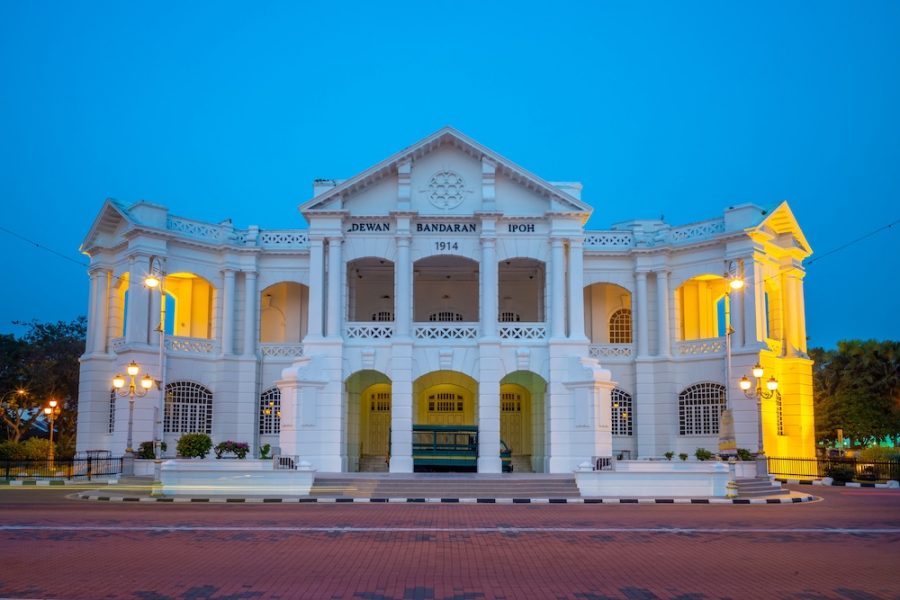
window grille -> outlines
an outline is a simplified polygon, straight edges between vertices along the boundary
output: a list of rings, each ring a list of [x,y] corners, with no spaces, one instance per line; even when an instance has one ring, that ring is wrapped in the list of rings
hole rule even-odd
[[[631,436],[633,433],[633,405],[632,396],[620,389],[616,388],[611,391],[611,435]]]
[[[281,396],[280,389],[276,387],[271,387],[263,392],[260,396],[259,401],[259,435],[280,434],[281,408]]]
[[[391,406],[391,392],[378,392],[370,394],[370,410],[373,412],[390,412]]]
[[[704,382],[687,387],[679,396],[679,415],[680,435],[717,435],[719,431],[719,422],[721,413],[724,408],[725,398],[725,387],[715,383]]]
[[[463,397],[457,394],[444,392],[435,394],[429,396],[428,408],[429,412],[438,412],[442,413],[455,412],[463,412]]]
[[[116,405],[117,395],[114,388],[110,390],[109,405],[108,433],[112,434],[115,430],[115,425]]]
[[[776,407],[777,431],[777,435],[784,435],[783,412],[783,401],[782,397],[780,393],[776,393],[776,399],[775,397]]]
[[[433,313],[429,315],[428,320],[432,322],[462,322],[463,318],[461,313],[450,311],[438,311],[440,312]]]
[[[211,391],[202,385],[188,381],[176,381],[166,385],[164,427],[164,433],[212,433],[212,404],[213,396]]]
[[[499,322],[520,322],[521,320],[519,313],[506,311],[500,313],[499,318]]]
[[[501,393],[501,410],[505,412],[521,412],[521,394],[517,393],[508,393]]]
[[[372,314],[371,320],[374,322],[394,322],[394,314],[390,311],[380,311]]]
[[[632,325],[632,313],[630,309],[625,308],[615,311],[611,316],[609,322],[609,343],[614,344],[630,344],[633,342]]]

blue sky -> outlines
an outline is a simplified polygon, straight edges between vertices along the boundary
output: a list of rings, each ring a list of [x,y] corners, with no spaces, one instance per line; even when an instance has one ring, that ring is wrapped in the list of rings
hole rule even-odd
[[[589,227],[600,230],[622,220],[660,217],[676,225],[717,216],[727,206],[750,201],[770,208],[787,199],[818,256],[900,218],[900,2],[553,2],[265,3],[55,2],[6,0],[0,4],[0,226],[80,262],[78,247],[105,198],[155,201],[184,217],[274,228],[302,227],[296,206],[310,197],[313,178],[347,178],[448,123],[547,180],[582,180],[585,200],[596,208]],[[897,260],[900,256],[900,224],[809,264],[806,284],[809,343],[828,347],[845,338],[899,339]],[[0,230],[7,271],[0,300],[0,332],[21,332],[12,320],[67,320],[86,312],[88,281],[85,269]]]

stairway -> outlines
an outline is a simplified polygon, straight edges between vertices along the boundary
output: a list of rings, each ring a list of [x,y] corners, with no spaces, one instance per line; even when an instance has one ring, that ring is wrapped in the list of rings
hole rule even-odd
[[[312,497],[387,498],[576,498],[580,495],[573,475],[525,474],[425,473],[405,474],[329,473],[316,476],[311,492]]]
[[[789,495],[790,491],[782,488],[781,483],[772,481],[767,477],[758,477],[754,478],[739,478],[735,480],[739,497],[755,497],[777,495]]]
[[[511,463],[514,473],[532,473],[533,471],[531,459],[531,455],[513,455],[511,458]]]
[[[360,457],[359,462],[359,471],[363,473],[370,472],[388,472],[388,464],[386,456],[366,455]]]

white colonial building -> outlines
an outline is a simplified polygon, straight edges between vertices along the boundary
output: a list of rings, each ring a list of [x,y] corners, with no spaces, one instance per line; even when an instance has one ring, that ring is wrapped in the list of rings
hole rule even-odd
[[[639,458],[717,447],[720,412],[727,404],[733,409],[737,446],[755,450],[758,444],[758,404],[742,395],[736,380],[758,362],[779,379],[782,398],[761,404],[765,447],[770,456],[813,455],[811,364],[806,355],[802,261],[811,251],[786,203],[769,212],[751,204],[732,207],[706,221],[676,227],[657,220],[634,220],[601,232],[583,229],[593,208],[581,199],[580,183],[546,181],[447,127],[347,180],[316,180],[313,198],[299,207],[309,228],[271,230],[195,221],[170,214],[166,207],[141,201],[128,207],[111,199],[105,203],[81,248],[91,258],[88,350],[82,359],[78,427],[78,450],[107,449],[121,455],[126,446],[128,403],[111,392],[111,378],[133,360],[159,381],[166,394],[154,389],[135,402],[134,445],[163,436],[173,456],[176,439],[186,432],[208,432],[214,439],[273,445],[283,454],[299,455],[320,471],[367,471],[387,462],[392,472],[412,471],[413,424],[465,424],[478,426],[478,471],[500,472],[500,439],[511,448],[517,469],[566,473],[592,457],[618,454]],[[743,277],[746,287],[728,295],[727,275]],[[150,272],[164,274],[162,288],[143,285]],[[726,337],[731,343],[731,376],[726,361]]]

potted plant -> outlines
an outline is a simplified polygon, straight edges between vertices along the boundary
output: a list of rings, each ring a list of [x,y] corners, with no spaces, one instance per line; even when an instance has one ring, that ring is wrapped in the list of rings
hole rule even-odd
[[[269,459],[269,453],[271,449],[271,445],[267,443],[260,446],[259,451],[259,459]]]
[[[669,451],[663,454],[668,461],[671,461],[675,454],[674,451]]]
[[[157,458],[155,454],[154,445],[154,441],[146,441],[140,443],[137,454],[138,458],[143,459],[153,459]],[[162,441],[160,443],[160,451],[163,452],[167,451],[167,446],[166,442]]]
[[[686,461],[688,457],[688,454],[683,452],[678,455],[681,461]]]
[[[227,440],[216,445],[214,449],[217,459],[221,459],[226,454],[232,454],[239,459],[244,459],[249,452],[249,444],[242,442],[238,442]]]
[[[704,448],[697,448],[695,452],[695,456],[699,461],[703,461],[710,460],[713,456],[712,452],[709,451]]]

